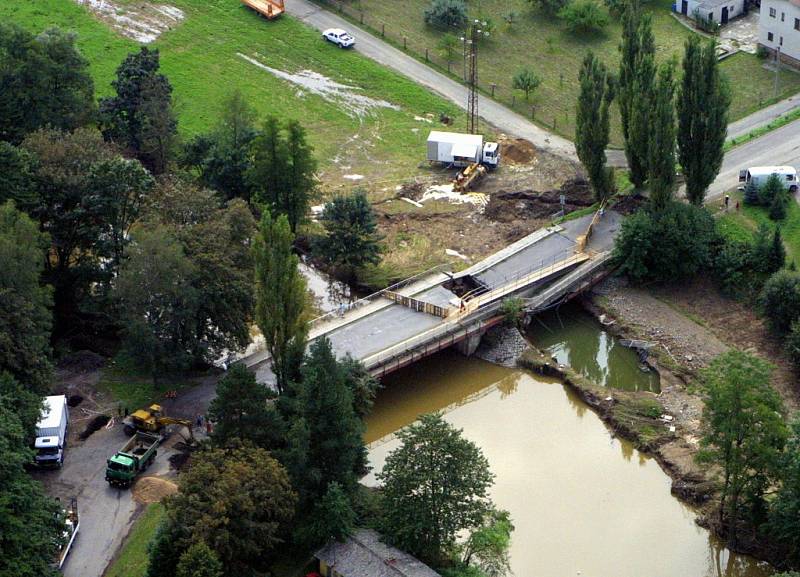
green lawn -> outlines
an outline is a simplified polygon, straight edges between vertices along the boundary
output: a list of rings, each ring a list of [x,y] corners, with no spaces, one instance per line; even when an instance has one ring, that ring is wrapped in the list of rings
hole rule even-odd
[[[569,33],[561,21],[533,9],[527,0],[478,0],[469,3],[472,17],[492,20],[496,26],[489,40],[482,43],[479,50],[479,83],[485,92],[490,93],[492,83],[496,84],[495,97],[510,106],[512,100],[511,79],[521,67],[529,67],[542,78],[542,84],[527,104],[521,92],[516,91],[515,100],[517,110],[527,115],[531,113],[531,103],[536,105],[535,121],[572,139],[574,134],[574,111],[579,89],[577,77],[581,62],[587,50],[592,50],[614,70],[618,64],[621,27],[614,18],[604,32],[590,35]],[[443,32],[424,25],[423,14],[430,0],[406,0],[398,10],[398,3],[384,0],[356,0],[348,5],[347,13],[357,23],[362,19],[359,9],[364,11],[364,25],[379,32],[384,28],[387,39],[401,46],[405,36],[409,52],[422,56],[428,48],[429,58],[443,68],[447,66],[442,56],[437,53],[436,45]],[[774,73],[764,68],[762,62],[752,55],[740,53],[723,61],[720,66],[730,81],[733,92],[731,120],[740,118],[772,101]],[[682,54],[684,41],[691,33],[670,14],[671,0],[653,0],[647,4],[652,14],[659,62]],[[800,74],[786,70],[782,73],[780,98],[800,91]],[[616,111],[612,126],[612,145],[623,145],[620,126]],[[502,19],[512,9],[519,16],[511,28]],[[452,72],[461,74],[463,67],[460,51],[452,67]]]
[[[324,188],[353,187],[353,181],[341,178],[347,174],[359,174],[365,177],[361,182],[375,188],[392,186],[396,181],[425,171],[417,166],[424,160],[427,132],[433,125],[422,119],[425,114],[459,116],[457,107],[352,51],[340,50],[322,41],[318,33],[288,16],[269,23],[240,4],[239,0],[175,0],[168,3],[185,11],[186,19],[173,30],[163,35],[152,45],[160,50],[163,71],[173,83],[182,136],[187,137],[207,130],[214,125],[223,99],[236,88],[240,89],[262,117],[271,114],[284,118],[298,118],[307,128],[321,165]],[[54,25],[78,32],[78,45],[91,63],[98,95],[109,95],[115,69],[127,53],[137,49],[136,43],[119,35],[71,0],[4,0],[0,5],[0,18],[18,23],[37,32]],[[253,57],[270,67],[291,73],[310,70],[355,88],[356,92],[388,101],[399,109],[380,108],[361,119],[350,117],[340,104],[312,94],[297,96],[297,87],[242,59],[237,53]],[[122,6],[133,0],[117,0]]]
[[[165,512],[163,505],[155,503],[148,506],[137,519],[117,556],[105,573],[103,577],[145,577],[148,557],[147,548],[164,516]]]
[[[732,240],[749,241],[753,239],[753,234],[760,224],[766,224],[772,229],[776,226],[775,222],[769,219],[767,207],[744,205],[742,202],[742,207],[739,213],[732,212],[719,218],[717,226],[719,231],[727,238]],[[793,260],[800,265],[800,205],[793,199],[788,208],[786,219],[779,224],[787,253],[787,262]],[[739,192],[732,201],[740,200],[741,196]]]

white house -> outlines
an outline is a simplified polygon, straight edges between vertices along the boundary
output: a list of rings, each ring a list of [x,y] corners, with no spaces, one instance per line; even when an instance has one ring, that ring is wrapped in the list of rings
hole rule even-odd
[[[704,20],[710,20],[724,26],[731,19],[739,16],[745,13],[745,0],[674,0],[673,8],[675,12],[680,13],[692,19],[702,18]]]
[[[759,45],[767,49],[773,57],[779,50],[781,61],[800,69],[800,0],[762,0],[760,9],[759,28]]]

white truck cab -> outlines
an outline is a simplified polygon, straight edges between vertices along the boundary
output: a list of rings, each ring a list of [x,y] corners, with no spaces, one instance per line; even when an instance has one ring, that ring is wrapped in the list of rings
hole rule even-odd
[[[487,142],[483,144],[482,163],[483,164],[490,168],[497,168],[500,159],[498,142]]]
[[[798,179],[797,170],[791,166],[756,166],[741,170],[739,174],[739,182],[746,184],[752,182],[757,186],[762,186],[773,173],[779,176],[785,187],[792,193],[798,192]]]

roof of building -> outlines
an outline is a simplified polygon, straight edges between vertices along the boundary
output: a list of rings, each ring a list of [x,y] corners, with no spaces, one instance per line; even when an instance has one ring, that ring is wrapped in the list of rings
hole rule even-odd
[[[700,7],[708,9],[713,9],[722,6],[741,3],[741,0],[702,0],[699,4]]]
[[[379,534],[372,529],[359,529],[343,543],[333,541],[329,543],[315,554],[316,558],[324,562],[344,577],[440,577],[440,575],[425,564],[408,554],[381,542]]]

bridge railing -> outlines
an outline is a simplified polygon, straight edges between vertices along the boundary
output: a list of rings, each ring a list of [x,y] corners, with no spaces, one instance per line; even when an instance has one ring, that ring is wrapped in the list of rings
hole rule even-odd
[[[351,310],[359,308],[376,301],[382,298],[386,292],[395,292],[418,281],[427,276],[444,271],[446,269],[450,267],[449,263],[443,263],[399,282],[354,301],[343,305],[338,309],[329,312],[313,319],[309,323],[309,328],[315,328],[327,322],[341,318],[343,314]]]

